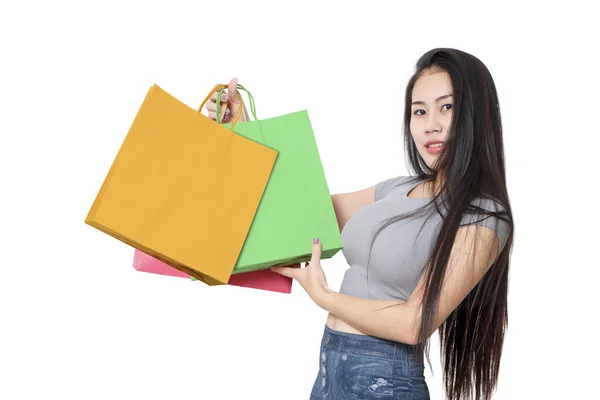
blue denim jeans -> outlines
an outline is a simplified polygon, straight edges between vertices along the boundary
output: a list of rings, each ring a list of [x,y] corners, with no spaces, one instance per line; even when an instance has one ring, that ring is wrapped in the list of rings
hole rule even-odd
[[[355,399],[430,400],[429,390],[424,377],[424,365],[415,352],[413,346],[369,336],[347,333],[333,330],[325,326],[319,357],[319,371],[310,396],[311,400],[323,399],[340,400]]]

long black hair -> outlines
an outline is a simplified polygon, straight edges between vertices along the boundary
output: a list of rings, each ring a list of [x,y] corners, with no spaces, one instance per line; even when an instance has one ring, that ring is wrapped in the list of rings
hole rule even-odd
[[[427,52],[416,62],[416,69],[407,86],[405,97],[404,134],[405,153],[415,181],[440,183],[437,190],[431,189],[431,202],[413,212],[393,217],[386,221],[376,232],[373,240],[388,226],[405,218],[421,215],[432,215],[434,210],[443,217],[433,249],[424,268],[424,288],[419,331],[416,348],[419,353],[428,352],[429,337],[433,330],[432,326],[452,247],[464,216],[473,215],[476,219],[495,218],[508,226],[506,240],[494,263],[476,286],[439,328],[441,351],[446,395],[453,399],[490,399],[496,388],[505,332],[508,324],[507,298],[509,265],[513,239],[513,221],[506,181],[500,108],[495,84],[489,71],[479,59],[460,50],[445,48],[437,48]],[[452,118],[445,144],[434,166],[428,166],[418,152],[410,131],[412,94],[415,83],[422,75],[431,72],[448,72],[452,83],[454,100]],[[501,207],[493,209],[478,206],[477,199],[488,199]]]

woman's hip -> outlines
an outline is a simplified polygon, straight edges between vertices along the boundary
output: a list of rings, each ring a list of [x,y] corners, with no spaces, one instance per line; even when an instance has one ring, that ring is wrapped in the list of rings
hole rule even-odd
[[[325,326],[319,357],[319,372],[310,399],[380,399],[384,398],[395,399],[429,399],[429,395],[425,381],[422,357],[418,356],[413,346],[365,335],[361,335],[337,331]]]

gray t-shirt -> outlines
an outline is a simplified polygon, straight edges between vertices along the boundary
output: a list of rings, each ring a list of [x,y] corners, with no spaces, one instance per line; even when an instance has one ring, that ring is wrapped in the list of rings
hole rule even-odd
[[[437,234],[443,219],[434,209],[431,214],[416,218],[405,219],[388,226],[380,232],[372,247],[368,279],[369,287],[367,292],[367,259],[370,243],[380,223],[390,218],[416,209],[426,204],[430,199],[411,198],[406,195],[421,182],[411,181],[409,176],[398,176],[377,183],[375,190],[375,202],[355,213],[345,225],[342,232],[342,239],[344,246],[342,252],[350,267],[346,272],[339,292],[356,297],[383,300],[397,299],[407,301],[423,273],[425,265],[434,245]],[[506,242],[509,225],[497,218],[485,218],[475,215],[465,215],[461,224],[474,224],[486,226],[494,230],[498,234],[500,245],[499,254]],[[497,203],[482,199],[474,204],[487,210],[496,211],[503,210]]]

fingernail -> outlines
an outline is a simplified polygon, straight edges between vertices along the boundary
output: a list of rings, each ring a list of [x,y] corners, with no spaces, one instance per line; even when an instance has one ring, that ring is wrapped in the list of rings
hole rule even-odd
[[[230,112],[231,111],[227,108],[224,113],[225,116],[228,116]]]
[[[318,238],[314,238],[313,240],[313,244],[318,244],[319,243],[319,239]]]
[[[227,99],[227,95],[225,94],[224,93],[221,97],[221,101],[226,101]]]

